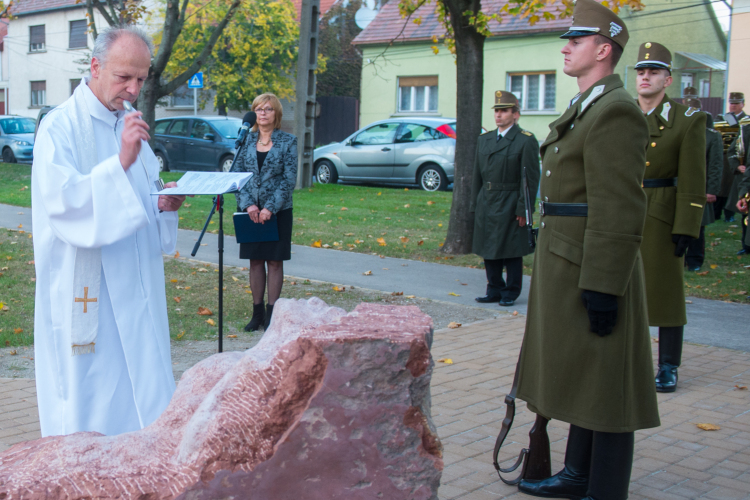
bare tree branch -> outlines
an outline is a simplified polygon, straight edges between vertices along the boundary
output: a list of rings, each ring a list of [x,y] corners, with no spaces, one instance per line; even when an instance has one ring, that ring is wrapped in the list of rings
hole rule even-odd
[[[87,0],[87,6],[89,9],[91,16],[90,22],[94,22],[93,15],[93,10],[92,6],[96,8],[102,16],[109,26],[114,26],[118,24],[115,20],[118,16],[115,14],[114,18],[107,12],[106,5],[101,2],[101,0]],[[96,28],[94,23],[94,33],[96,32]]]
[[[86,6],[88,18],[88,24],[90,29],[91,29],[94,41],[97,39],[98,35],[96,24],[94,21],[94,0],[86,0]]]

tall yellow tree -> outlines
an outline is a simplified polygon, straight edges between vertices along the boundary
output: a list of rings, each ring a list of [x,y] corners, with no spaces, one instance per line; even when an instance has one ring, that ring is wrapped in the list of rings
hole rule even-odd
[[[519,16],[534,24],[540,20],[571,16],[574,0],[510,0],[495,10],[483,8],[481,0],[399,0],[399,7],[403,17],[410,18],[417,24],[422,23],[417,11],[422,6],[435,1],[439,18],[447,32],[442,42],[455,54],[457,81],[457,129],[468,133],[459,134],[456,142],[453,199],[447,236],[442,250],[448,253],[463,254],[472,252],[473,222],[469,209],[474,159],[478,135],[470,131],[481,131],[484,55],[483,47],[485,39],[491,35],[489,25],[491,21],[502,22],[506,16]],[[622,6],[640,11],[644,6],[640,0],[607,0],[600,2],[617,13]],[[433,50],[438,51],[438,39],[435,37]]]
[[[229,109],[240,110],[247,109],[255,96],[265,92],[271,92],[284,99],[294,95],[294,82],[293,77],[296,65],[299,30],[294,6],[290,0],[253,0],[242,4],[214,46],[209,58],[203,67],[205,87],[212,91],[213,103],[222,115]],[[226,16],[229,5],[221,2],[206,2],[202,5],[196,3],[188,10],[186,22],[173,50],[172,55],[164,73],[165,79],[183,73],[200,50],[193,40],[206,38],[217,23]]]

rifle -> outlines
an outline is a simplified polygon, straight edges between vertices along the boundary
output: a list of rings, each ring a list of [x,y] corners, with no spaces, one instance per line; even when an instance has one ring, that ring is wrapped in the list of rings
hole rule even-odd
[[[536,243],[536,238],[539,230],[533,228],[533,210],[525,166],[523,169],[523,188],[525,200],[524,199],[526,219],[526,225],[528,232],[528,242],[531,249],[534,250]]]
[[[522,449],[517,460],[513,466],[504,469],[499,466],[498,459],[499,452],[513,424],[515,413],[515,402],[519,369],[517,365],[513,383],[510,393],[505,397],[506,409],[506,415],[502,423],[501,430],[497,438],[493,454],[493,464],[501,480],[507,485],[516,485],[523,479],[533,481],[545,479],[551,476],[550,447],[549,439],[546,429],[549,419],[537,414],[535,422],[529,434],[530,440],[529,447]],[[516,471],[522,465],[520,474],[514,479],[506,480],[502,475]]]

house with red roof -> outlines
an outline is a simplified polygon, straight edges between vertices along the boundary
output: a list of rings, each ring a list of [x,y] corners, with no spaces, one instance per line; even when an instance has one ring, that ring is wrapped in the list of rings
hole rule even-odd
[[[364,126],[375,121],[403,115],[455,117],[457,95],[455,58],[442,43],[436,44],[432,39],[444,37],[445,31],[438,19],[434,2],[422,6],[413,17],[421,18],[419,25],[400,16],[398,2],[392,1],[382,7],[375,19],[352,41],[363,53],[361,88],[360,124]],[[489,130],[495,129],[492,107],[496,90],[509,90],[518,97],[522,107],[520,126],[534,133],[540,142],[547,136],[549,123],[558,118],[578,91],[576,80],[563,74],[563,57],[560,51],[566,42],[559,37],[571,23],[570,19],[541,20],[532,26],[528,20],[505,15],[500,23],[493,21],[489,27],[491,34],[484,44],[483,126]],[[721,96],[726,44],[710,5],[698,3],[689,9],[676,10],[668,0],[649,0],[643,12],[622,11],[621,15],[629,27],[630,41],[616,70],[626,80],[626,87],[635,97],[635,72],[633,68],[639,44],[649,40],[664,43],[675,53],[674,88],[669,94],[680,98],[682,87],[695,80],[709,97]],[[484,12],[497,12],[508,0],[483,0]],[[562,3],[556,2],[546,8],[554,13],[562,9]],[[690,57],[711,65],[713,69],[706,68]],[[436,55],[433,50],[434,45],[439,49]]]

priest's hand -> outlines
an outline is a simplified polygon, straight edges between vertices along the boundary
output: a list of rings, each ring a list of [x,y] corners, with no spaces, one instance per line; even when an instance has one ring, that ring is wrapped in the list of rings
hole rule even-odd
[[[125,116],[124,121],[124,128],[121,137],[121,150],[119,156],[120,162],[126,172],[136,160],[141,148],[141,141],[147,141],[151,138],[148,133],[149,127],[145,121],[141,118],[142,112],[134,112]]]
[[[259,223],[259,215],[260,211],[258,207],[255,205],[250,205],[246,210],[251,219],[254,223]]]
[[[185,200],[186,196],[166,195],[160,195],[158,202],[158,207],[161,212],[177,211]],[[170,182],[165,184],[165,188],[177,187],[177,182]]]
[[[259,212],[259,222],[262,223],[266,222],[270,219],[272,214],[268,209],[265,208]]]

